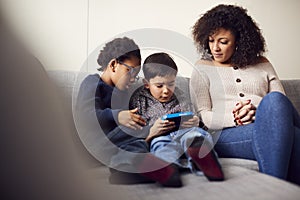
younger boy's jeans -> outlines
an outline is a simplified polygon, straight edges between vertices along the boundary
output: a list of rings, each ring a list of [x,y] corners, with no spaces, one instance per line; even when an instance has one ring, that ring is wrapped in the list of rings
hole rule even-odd
[[[187,128],[172,132],[167,135],[161,136],[154,138],[151,142],[150,148],[150,152],[156,156],[170,163],[174,163],[183,168],[187,168],[191,170],[191,172],[197,175],[202,175],[203,173],[193,165],[192,160],[186,152],[192,141],[195,137],[200,136],[204,137],[204,142],[208,142],[212,146],[213,142],[212,138],[210,134],[204,130],[198,127],[194,127],[190,128]]]

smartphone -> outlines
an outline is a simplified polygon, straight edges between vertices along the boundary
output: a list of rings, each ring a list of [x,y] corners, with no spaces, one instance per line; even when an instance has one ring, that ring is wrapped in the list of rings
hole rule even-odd
[[[175,123],[176,128],[180,128],[179,127],[181,123],[190,119],[193,118],[194,114],[194,113],[189,111],[187,112],[181,112],[169,114],[163,115],[161,119],[164,120],[174,121]]]

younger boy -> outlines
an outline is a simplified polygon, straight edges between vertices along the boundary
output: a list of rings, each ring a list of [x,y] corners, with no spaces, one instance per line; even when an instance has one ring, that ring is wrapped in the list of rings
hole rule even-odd
[[[137,89],[133,94],[130,101],[130,109],[137,108],[140,115],[147,121],[147,126],[143,129],[149,129],[149,134],[145,141],[150,142],[150,151],[156,156],[168,162],[174,163],[183,168],[188,168],[194,173],[199,174],[199,168],[209,180],[219,181],[224,180],[224,176],[221,167],[213,150],[212,138],[209,133],[199,127],[199,117],[195,115],[190,119],[181,123],[179,128],[175,126],[175,122],[168,120],[162,120],[161,117],[167,113],[173,113],[194,110],[191,104],[187,99],[185,95],[180,89],[175,86],[175,81],[178,70],[176,65],[172,58],[167,53],[156,53],[147,57],[143,65],[143,72],[145,77],[143,86]],[[188,160],[184,164],[185,159],[181,159],[185,156]]]

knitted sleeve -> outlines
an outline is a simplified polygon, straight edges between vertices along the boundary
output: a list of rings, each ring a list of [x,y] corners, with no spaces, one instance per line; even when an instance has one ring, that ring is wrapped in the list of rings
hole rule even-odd
[[[269,87],[269,91],[267,92],[270,92],[277,91],[282,93],[285,94],[285,92],[281,83],[278,77],[276,72],[273,67],[271,63],[267,62],[264,69],[268,75]]]
[[[205,72],[200,70],[199,68],[195,68],[191,76],[190,83],[190,90],[191,100],[195,109],[196,114],[198,115],[203,122],[209,129],[218,130],[222,129],[225,127],[231,127],[235,126],[235,125],[232,113],[228,112],[225,108],[225,104],[213,105],[211,97],[210,89],[211,85],[209,78]],[[212,88],[215,89],[217,88]]]

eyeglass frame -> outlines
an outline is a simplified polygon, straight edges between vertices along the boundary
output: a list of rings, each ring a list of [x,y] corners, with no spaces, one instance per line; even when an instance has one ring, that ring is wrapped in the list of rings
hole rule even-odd
[[[129,72],[127,73],[129,73],[132,78],[134,73],[134,68],[136,67],[133,67],[123,62],[119,61],[116,61],[120,64],[123,65],[129,69]],[[141,78],[137,75],[133,78],[135,78],[135,81],[137,81]]]

